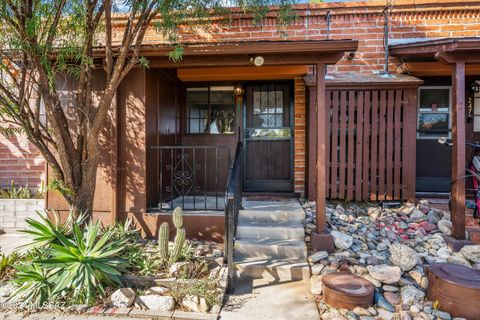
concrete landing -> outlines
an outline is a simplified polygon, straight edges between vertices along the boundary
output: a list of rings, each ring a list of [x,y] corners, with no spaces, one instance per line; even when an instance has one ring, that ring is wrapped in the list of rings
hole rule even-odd
[[[11,253],[16,252],[27,249],[21,246],[23,246],[31,242],[31,238],[29,235],[17,233],[0,234],[0,254],[10,255]]]
[[[235,292],[227,296],[227,300],[220,313],[220,319],[224,320],[268,320],[318,319],[320,318],[316,304],[313,297],[310,293],[309,282],[303,281],[290,282],[278,284],[265,282],[264,280],[252,280],[242,279],[236,283]]]

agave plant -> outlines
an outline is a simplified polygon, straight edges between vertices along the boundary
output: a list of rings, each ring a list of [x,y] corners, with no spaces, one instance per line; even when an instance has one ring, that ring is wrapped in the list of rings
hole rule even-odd
[[[17,261],[18,257],[19,256],[15,253],[10,254],[12,255],[8,255],[2,254],[0,256],[0,281],[4,280],[9,275],[11,270],[13,270],[13,266],[16,261]]]
[[[15,278],[11,281],[19,286],[17,290],[12,295],[10,299],[12,301],[20,301],[25,304],[34,304],[40,306],[42,306],[45,302],[53,300],[52,291],[54,285],[56,269],[47,269],[43,268],[37,263],[27,263],[20,266],[15,266],[17,272]]]
[[[79,225],[83,225],[89,216],[84,213],[75,218],[72,209],[64,222],[61,221],[60,216],[56,210],[52,210],[52,214],[53,220],[50,219],[45,212],[37,211],[38,219],[27,218],[26,222],[29,228],[21,232],[32,236],[32,242],[27,246],[44,247],[52,243],[61,244],[58,240],[57,234],[61,234],[69,238],[72,234],[72,227],[74,224]]]
[[[96,223],[88,225],[83,233],[78,223],[72,223],[72,240],[55,230],[56,239],[61,243],[51,242],[50,247],[50,258],[39,261],[42,267],[53,270],[58,269],[55,275],[55,286],[52,291],[53,296],[66,292],[79,293],[85,294],[87,302],[91,301],[98,292],[103,298],[105,294],[104,286],[117,285],[121,284],[120,275],[125,271],[128,266],[128,262],[124,259],[118,258],[118,254],[123,248],[125,241],[121,240],[112,240],[112,231],[105,232],[101,236],[99,222]]]

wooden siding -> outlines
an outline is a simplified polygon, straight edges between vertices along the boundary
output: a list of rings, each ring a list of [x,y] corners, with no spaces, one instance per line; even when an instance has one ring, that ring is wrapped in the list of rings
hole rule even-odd
[[[327,190],[327,198],[334,199],[342,199],[350,201],[373,200],[391,200],[410,199],[414,198],[415,172],[414,168],[415,162],[416,89],[398,89],[358,90],[353,89],[330,89],[326,90],[327,138],[327,150],[326,154],[327,174],[326,178]]]

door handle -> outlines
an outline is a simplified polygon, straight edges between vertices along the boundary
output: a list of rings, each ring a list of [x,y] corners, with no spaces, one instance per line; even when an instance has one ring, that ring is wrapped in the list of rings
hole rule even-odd
[[[249,138],[250,136],[250,129],[246,128],[245,131],[245,138]]]

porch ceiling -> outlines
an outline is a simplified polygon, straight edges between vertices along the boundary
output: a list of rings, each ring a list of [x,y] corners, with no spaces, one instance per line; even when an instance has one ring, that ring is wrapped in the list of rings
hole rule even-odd
[[[293,66],[268,66],[256,67],[252,66],[244,67],[205,68],[197,68],[179,69],[176,74],[181,81],[237,81],[260,80],[294,79],[296,77],[302,76],[308,73],[308,66],[304,65],[295,65]]]
[[[167,55],[172,51],[172,47],[167,45],[144,45],[141,49],[140,54],[150,59],[150,67],[167,68],[218,67],[237,67],[252,66],[251,58],[260,55],[264,58],[264,66],[299,65],[306,65],[320,63],[336,63],[343,55],[346,52],[356,51],[358,46],[358,40],[313,40],[309,41],[261,41],[239,42],[207,43],[185,44],[184,47],[183,59],[179,62],[173,62]],[[104,49],[98,47],[96,51],[100,58]]]

